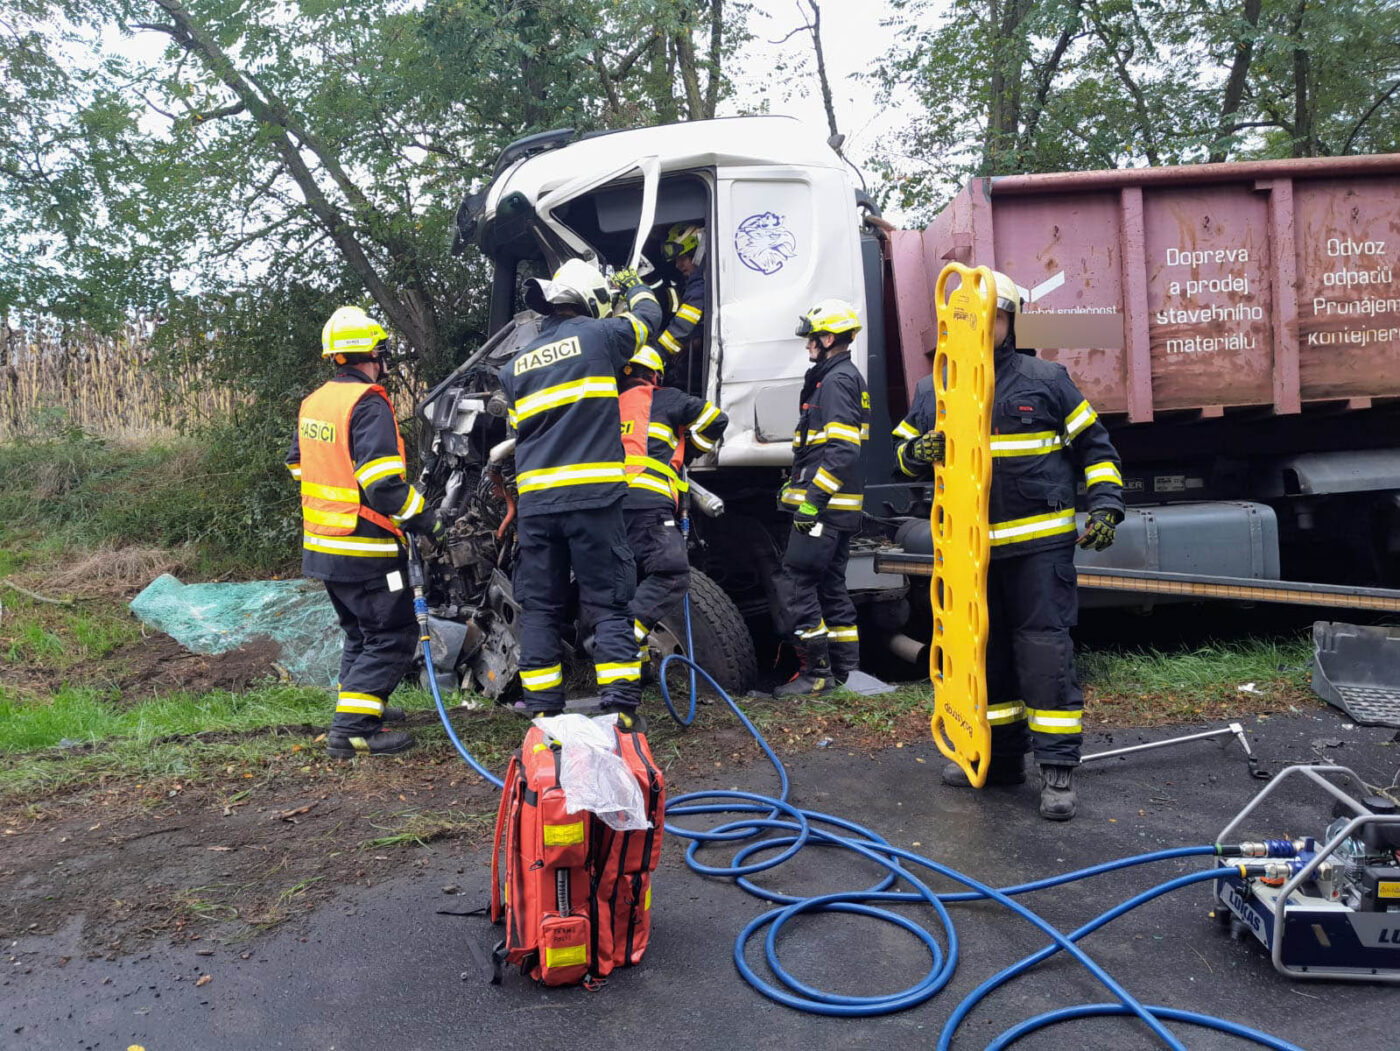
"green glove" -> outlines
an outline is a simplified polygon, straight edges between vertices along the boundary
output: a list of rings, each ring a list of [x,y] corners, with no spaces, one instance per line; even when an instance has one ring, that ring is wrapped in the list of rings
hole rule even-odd
[[[818,523],[819,509],[809,502],[804,501],[798,508],[794,514],[793,525],[800,532],[808,535]]]
[[[1077,541],[1079,547],[1099,551],[1105,550],[1115,542],[1116,526],[1119,516],[1113,511],[1106,509],[1098,509],[1090,512],[1084,533],[1080,535]]]
[[[935,464],[943,462],[946,451],[946,440],[944,434],[938,431],[928,431],[911,442],[906,452],[906,456],[913,460],[923,464]]]
[[[625,293],[635,286],[643,284],[641,277],[634,268],[627,268],[615,272],[612,279],[614,284]]]

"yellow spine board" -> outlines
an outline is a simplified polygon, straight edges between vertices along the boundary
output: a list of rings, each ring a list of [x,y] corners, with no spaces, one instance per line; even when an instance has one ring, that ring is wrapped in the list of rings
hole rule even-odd
[[[929,673],[934,686],[933,738],[941,753],[962,767],[974,787],[983,787],[990,751],[985,664],[988,634],[986,588],[990,547],[988,509],[991,474],[990,431],[994,391],[993,330],[995,315],[995,283],[991,270],[949,263],[939,275],[935,288],[938,336],[933,372],[938,428],[946,436],[944,463],[935,466],[932,520],[934,559],[931,592],[934,621]],[[948,292],[949,278],[960,277],[960,286]]]

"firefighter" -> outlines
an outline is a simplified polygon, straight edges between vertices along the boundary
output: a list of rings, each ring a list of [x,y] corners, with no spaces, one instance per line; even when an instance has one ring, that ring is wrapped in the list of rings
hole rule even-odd
[[[334,719],[326,739],[328,755],[337,758],[400,753],[414,747],[409,733],[387,731],[382,723],[403,720],[404,712],[385,703],[412,664],[418,635],[406,575],[405,530],[437,534],[442,529],[435,512],[426,511],[423,496],[407,481],[404,448],[390,400],[380,381],[387,368],[381,345],[388,333],[357,307],[342,307],[334,312],[322,331],[322,356],[337,365],[335,375],[301,403],[297,430],[285,463],[300,484],[303,521],[303,574],[323,581],[345,635]]]
[[[672,375],[687,376],[687,370],[676,366],[688,350],[699,341],[705,301],[706,283],[703,265],[705,246],[705,232],[701,225],[693,223],[679,223],[670,227],[661,247],[662,257],[676,268],[680,276],[679,288],[669,284],[665,290],[670,302],[671,320],[656,338],[656,344],[671,363]]]
[[[553,714],[564,709],[561,630],[568,601],[571,570],[577,582],[581,612],[594,631],[593,664],[605,709],[630,718],[640,697],[640,663],[627,608],[635,591],[636,573],[623,518],[622,501],[628,489],[620,427],[617,375],[661,322],[660,304],[632,269],[614,276],[627,300],[627,310],[612,317],[612,291],[595,266],[576,259],[563,263],[551,280],[531,279],[525,289],[526,305],[544,315],[539,336],[499,371],[511,426],[516,432],[515,461],[518,495],[518,553],[513,592],[521,607],[519,664],[526,711]]]
[[[625,368],[620,403],[622,440],[629,486],[623,505],[628,540],[637,564],[638,584],[630,609],[635,638],[644,663],[647,659],[646,640],[651,630],[679,605],[689,586],[689,566],[686,541],[677,524],[678,500],[686,484],[679,473],[690,454],[714,451],[728,423],[728,417],[710,402],[661,383],[665,365],[657,351],[648,345],[637,352]]]
[[[869,398],[863,377],[849,356],[853,340],[862,327],[854,307],[838,298],[821,301],[799,318],[796,334],[805,339],[811,367],[806,372],[800,397],[800,413],[795,435],[792,473],[780,496],[781,505],[794,513],[777,587],[779,633],[793,643],[799,657],[799,671],[794,678],[774,691],[775,698],[820,694],[836,689],[858,665],[859,647],[855,607],[847,591],[845,577],[852,534],[861,527],[864,479],[860,461],[861,447],[869,432]]]
[[[1080,761],[1083,698],[1074,670],[1070,629],[1077,621],[1077,580],[1074,566],[1076,482],[1081,476],[1087,490],[1088,522],[1078,546],[1102,551],[1112,544],[1123,515],[1121,463],[1102,422],[1062,366],[1016,350],[1015,323],[1021,303],[1019,289],[1007,275],[996,273],[995,390],[991,442],[993,465],[989,508],[991,556],[987,585],[989,637],[986,664],[991,748],[987,784],[1007,785],[1025,782],[1025,753],[1032,744],[1040,770],[1040,815],[1051,820],[1071,820],[1078,806],[1071,774]],[[908,477],[927,478],[944,454],[944,437],[936,428],[932,380],[919,383],[910,412],[893,433],[899,466]],[[941,775],[947,784],[966,786],[968,781],[958,764],[948,764]]]

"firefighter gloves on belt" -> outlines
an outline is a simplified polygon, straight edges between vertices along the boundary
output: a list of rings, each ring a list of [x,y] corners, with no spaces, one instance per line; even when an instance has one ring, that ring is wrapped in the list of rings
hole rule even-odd
[[[816,506],[809,502],[804,501],[797,509],[794,514],[793,525],[800,532],[805,534],[810,533],[817,523],[820,512]]]
[[[1114,543],[1118,518],[1113,510],[1100,508],[1090,512],[1086,528],[1077,541],[1079,547],[1100,551],[1107,549]]]

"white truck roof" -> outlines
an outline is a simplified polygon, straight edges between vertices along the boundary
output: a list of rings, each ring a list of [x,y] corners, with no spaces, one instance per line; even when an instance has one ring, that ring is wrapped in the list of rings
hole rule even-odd
[[[727,118],[625,130],[586,138],[523,158],[505,171],[491,184],[484,215],[494,217],[498,202],[507,193],[520,192],[532,201],[587,171],[605,171],[633,158],[656,156],[663,172],[714,166],[788,165],[806,168],[842,168],[842,162],[817,129],[793,117],[772,115]]]

